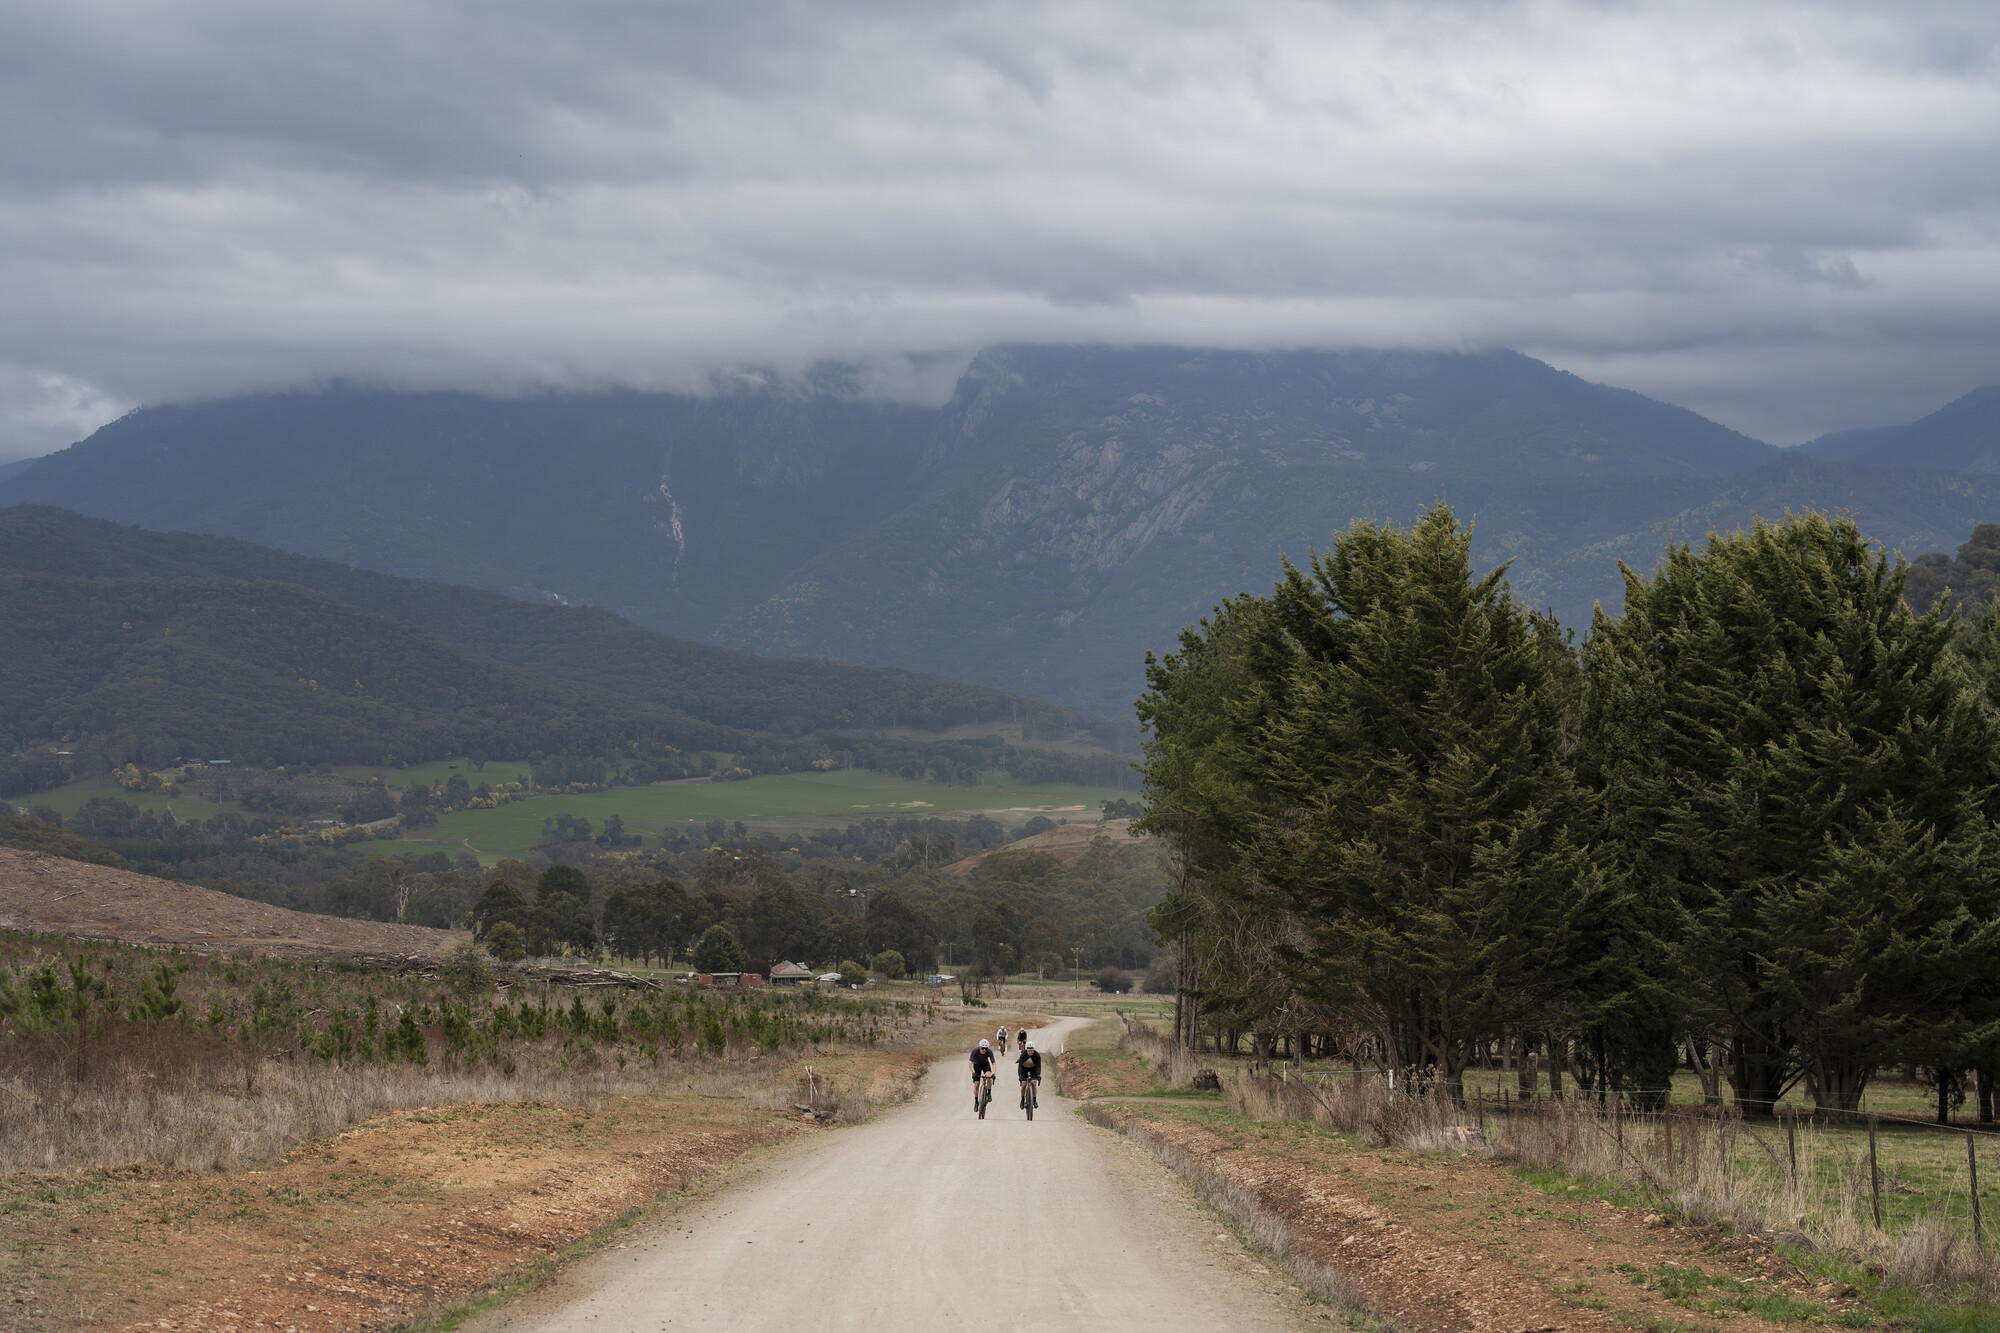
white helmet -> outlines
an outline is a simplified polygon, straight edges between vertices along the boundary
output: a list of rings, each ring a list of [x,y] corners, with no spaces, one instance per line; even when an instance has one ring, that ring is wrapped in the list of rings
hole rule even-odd
[[[1024,1048],[1028,1050],[1034,1050],[1034,1043],[1030,1040],[1024,1043]]]
[[[981,1048],[989,1048],[990,1044],[988,1040],[982,1038],[979,1044]]]

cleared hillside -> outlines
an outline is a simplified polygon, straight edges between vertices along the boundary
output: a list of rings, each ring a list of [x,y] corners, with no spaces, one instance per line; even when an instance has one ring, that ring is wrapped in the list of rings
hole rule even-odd
[[[965,879],[989,857],[997,854],[1027,851],[1048,853],[1065,865],[1074,865],[1100,836],[1113,846],[1136,845],[1147,840],[1129,833],[1130,819],[1118,819],[1109,821],[1068,824],[1009,843],[1003,847],[964,858],[944,868],[946,873]]]
[[[422,927],[361,921],[291,911],[204,888],[54,856],[0,847],[0,929],[53,933],[75,938],[180,946],[207,951],[247,949],[262,953],[432,957],[466,936]]]

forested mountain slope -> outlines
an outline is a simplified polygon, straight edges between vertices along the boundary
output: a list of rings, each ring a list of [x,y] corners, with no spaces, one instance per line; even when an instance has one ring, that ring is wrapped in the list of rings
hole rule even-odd
[[[1809,442],[1801,448],[1812,455],[1878,468],[1915,468],[1979,474],[2000,474],[2000,385],[1989,385],[1967,394],[1919,420],[1903,426],[1840,432]]]
[[[0,569],[0,731],[18,739],[91,737],[97,744],[160,766],[180,757],[219,757],[260,764],[413,762],[461,754],[524,755],[534,751],[657,756],[673,750],[740,749],[743,733],[586,685],[551,678],[459,648],[421,629],[292,584],[214,579],[95,578]]]
[[[669,708],[720,726],[795,735],[831,729],[908,727],[930,730],[1002,720],[1023,722],[1029,735],[1052,739],[1077,728],[1095,729],[1108,744],[1130,740],[1130,724],[1100,722],[1055,706],[927,673],[822,660],[777,660],[681,639],[643,628],[601,609],[530,603],[475,589],[389,575],[226,538],[146,531],[43,506],[18,506],[0,511],[0,569],[95,578],[271,581],[309,588],[362,610],[418,627],[463,650]]]
[[[1510,561],[1517,591],[1581,628],[1599,599],[1615,610],[1622,594],[1617,558],[1648,569],[1669,541],[1803,506],[1850,507],[1867,533],[1908,553],[1949,548],[1993,512],[1989,486],[1959,453],[1842,465],[1765,446],[1682,409],[1582,380],[1516,354],[999,347],[977,356],[941,410],[861,402],[837,393],[747,389],[705,400],[654,394],[551,395],[520,400],[334,390],[141,411],[0,483],[0,504],[40,502],[147,526],[229,534],[378,570],[451,580],[522,597],[606,606],[653,628],[758,652],[917,667],[1106,714],[1123,714],[1140,685],[1140,660],[1225,595],[1264,587],[1281,551],[1299,557],[1360,516],[1405,519],[1441,498],[1475,523],[1478,562]],[[453,641],[538,669],[638,693],[615,622],[578,615],[563,636],[465,592],[437,598],[417,618]],[[793,714],[725,696],[701,708],[733,725],[788,728]],[[397,615],[406,594],[378,585],[336,594]],[[696,697],[661,685],[642,692],[663,703]],[[759,678],[746,697],[780,692],[784,679]]]
[[[800,562],[860,521],[888,510],[921,449],[930,411],[839,397],[748,390],[708,398],[622,392],[502,400],[455,393],[410,394],[337,389],[322,392],[267,395],[134,412],[0,484],[0,505],[35,501],[150,528],[230,535],[314,556],[527,598],[604,606],[660,628],[687,633],[772,590]]]

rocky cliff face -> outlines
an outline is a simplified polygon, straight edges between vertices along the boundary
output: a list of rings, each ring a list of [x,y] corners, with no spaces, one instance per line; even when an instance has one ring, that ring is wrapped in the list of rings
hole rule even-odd
[[[1269,585],[1282,552],[1300,557],[1357,517],[1411,518],[1424,503],[1453,502],[1482,519],[1483,552],[1495,563],[1625,531],[1636,515],[1697,501],[1718,478],[1770,463],[1777,451],[1681,410],[1583,382],[1516,354],[1190,352],[1181,349],[995,348],[976,359],[930,433],[913,503],[803,566],[776,597],[723,621],[722,637],[769,650],[815,642],[842,653],[917,656],[955,673],[1008,664],[1011,684],[1117,706],[1136,689],[1142,650],[1170,646],[1173,632],[1224,596]],[[1604,506],[1592,494],[1608,488],[1623,502]],[[900,554],[922,551],[920,568]]]

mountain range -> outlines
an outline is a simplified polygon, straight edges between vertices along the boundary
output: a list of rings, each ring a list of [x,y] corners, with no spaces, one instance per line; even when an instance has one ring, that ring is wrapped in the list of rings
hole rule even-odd
[[[1142,659],[1228,594],[1269,586],[1282,554],[1300,557],[1358,518],[1413,519],[1424,505],[1447,501],[1475,524],[1477,557],[1509,569],[1517,593],[1581,629],[1599,600],[1615,612],[1622,589],[1618,561],[1648,569],[1669,544],[1794,508],[1850,509],[1870,535],[1909,554],[1953,548],[2000,508],[2000,394],[1975,394],[1912,426],[1831,437],[1782,451],[1664,402],[1586,381],[1519,354],[1000,346],[977,355],[941,408],[867,401],[839,384],[741,386],[706,398],[621,391],[508,399],[341,388],[142,409],[0,481],[0,504],[46,504],[149,528],[227,535],[360,568],[494,590],[516,599],[604,608],[639,626],[749,652],[920,668],[1101,714],[1125,715],[1142,679]],[[497,620],[480,650],[504,658],[514,632]]]

